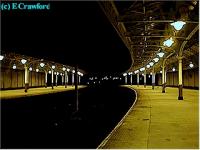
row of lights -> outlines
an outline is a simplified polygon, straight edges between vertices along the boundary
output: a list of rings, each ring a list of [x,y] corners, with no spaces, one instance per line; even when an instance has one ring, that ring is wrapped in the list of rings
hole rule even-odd
[[[27,60],[25,59],[21,59],[21,62],[24,66],[27,62]],[[63,67],[62,70],[65,71],[69,72],[71,70],[68,68]],[[41,69],[42,68],[46,65],[42,62],[40,64]],[[18,69],[17,68],[16,64],[13,64],[12,68],[14,69]],[[59,75],[64,75],[64,74],[57,72],[53,73],[58,75],[61,74]],[[3,60],[4,58],[4,56],[2,55],[0,55],[0,60]],[[78,75],[83,76],[83,73],[79,72],[78,73],[77,71]],[[51,68],[54,69],[57,67],[54,65],[52,65]],[[33,68],[31,67],[30,66],[29,71],[33,71]],[[39,70],[37,67],[36,72],[39,72]],[[72,70],[72,73],[75,73],[75,70]],[[48,71],[49,74],[51,74],[51,71]]]
[[[160,52],[157,54],[159,56],[155,58],[154,57],[153,61],[150,62],[150,63],[146,65],[146,68],[149,68],[159,61],[159,58],[162,58],[164,56],[164,52]],[[182,21],[176,21],[176,22],[169,24],[172,25],[175,29],[176,30],[178,31],[181,30],[186,23]],[[163,44],[163,45],[167,47],[171,47],[174,42],[174,41],[171,36],[170,38],[164,41]],[[145,67],[143,67],[138,70],[134,71],[135,75],[136,74],[140,71],[144,71],[145,69]],[[126,76],[125,73],[124,76]]]

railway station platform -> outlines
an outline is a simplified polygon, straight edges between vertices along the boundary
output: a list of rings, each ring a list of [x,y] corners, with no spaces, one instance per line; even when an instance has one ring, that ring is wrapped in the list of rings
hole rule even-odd
[[[114,149],[118,148],[122,149],[126,148],[137,149],[155,149],[153,148],[162,149],[198,149],[199,147],[199,90],[183,89],[183,94],[184,100],[177,100],[178,94],[178,88],[174,88],[166,87],[166,93],[162,93],[161,87],[155,87],[154,91],[150,85],[145,88],[141,84],[138,88],[135,84],[132,86],[126,86],[133,89],[137,92],[137,100],[134,106],[131,107],[129,111],[108,136],[102,142],[98,147],[98,149]]]
[[[57,86],[56,88],[56,85],[52,91],[52,87],[46,87],[48,88],[43,87],[35,88],[30,88],[26,94],[24,91],[24,89],[6,90],[4,90],[0,91],[0,100],[16,98],[23,97],[31,96],[42,95],[46,94],[62,92],[72,90],[76,89],[75,88],[75,86],[70,86],[72,85],[66,87],[68,88],[63,87],[65,86]],[[78,88],[83,88],[86,86],[83,86],[79,85]]]

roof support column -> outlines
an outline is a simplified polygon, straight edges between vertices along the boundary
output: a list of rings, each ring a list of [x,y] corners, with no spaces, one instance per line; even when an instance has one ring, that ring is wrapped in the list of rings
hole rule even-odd
[[[45,71],[45,88],[47,88],[47,76],[48,74],[46,70]]]
[[[144,74],[144,88],[146,88],[146,69],[145,67]]]
[[[127,83],[127,74],[125,77],[125,86]]]
[[[74,84],[74,73],[72,71],[72,87]]]
[[[183,100],[183,92],[182,88],[183,90],[182,77],[182,57],[179,56],[178,59],[178,67],[179,65],[178,70],[178,82],[179,80],[178,84],[179,92],[178,100]]]
[[[53,90],[54,88],[54,72],[52,68],[51,70],[51,84]]]
[[[29,73],[28,68],[25,64],[24,68],[25,70],[25,92],[27,92],[29,87]]]
[[[152,75],[152,88],[154,91],[155,81],[155,71],[153,66]]]
[[[165,93],[165,65],[163,65],[162,68],[162,93]]]
[[[65,88],[67,88],[68,80],[68,75],[66,70],[65,72]]]
[[[137,85],[139,88],[139,71],[137,74]]]

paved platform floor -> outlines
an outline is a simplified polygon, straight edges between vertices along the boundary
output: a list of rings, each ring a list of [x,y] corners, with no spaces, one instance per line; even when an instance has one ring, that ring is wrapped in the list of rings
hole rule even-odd
[[[178,94],[178,89],[166,87],[166,93],[161,93],[161,87],[155,87],[155,90],[152,90],[150,86],[145,87],[141,85],[139,87],[135,86],[127,86],[133,88],[137,91],[138,100],[133,108],[129,112],[126,117],[125,117],[99,146],[98,148],[105,149],[114,149],[118,148],[122,149],[126,148],[139,149],[155,149],[153,148],[162,149],[198,149],[199,147],[199,101],[199,90],[183,89],[184,100],[177,100]]]
[[[0,99],[4,100],[5,99],[10,99],[15,98],[28,96],[41,95],[45,94],[54,93],[61,92],[69,90],[74,90],[75,88],[75,86],[67,86],[67,88],[66,88],[63,86],[57,86],[56,88],[56,85],[52,91],[52,88],[50,87],[46,87],[48,88],[43,87],[37,88],[32,88],[28,89],[28,92],[26,93],[25,94],[24,89],[8,90],[4,90],[0,91]],[[78,86],[78,88],[83,88],[86,86]]]

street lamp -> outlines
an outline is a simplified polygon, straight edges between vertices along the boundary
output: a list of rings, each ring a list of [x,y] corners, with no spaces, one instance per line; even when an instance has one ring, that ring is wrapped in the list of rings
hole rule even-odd
[[[62,70],[65,71],[66,69],[67,68],[63,67]]]
[[[154,58],[153,60],[156,62],[160,61],[159,60],[159,58]]]
[[[173,23],[170,24],[178,31],[182,29],[182,27],[187,23],[182,21],[181,21],[177,21]]]
[[[39,72],[39,69],[37,67],[36,72]]]
[[[44,68],[43,67],[46,65],[44,63],[40,63],[40,67]]]
[[[72,73],[75,73],[75,70],[72,70]]]
[[[52,69],[55,69],[55,65],[52,65]]]
[[[71,71],[69,70],[71,69],[67,69],[67,72]]]
[[[157,54],[161,59],[164,55],[164,52],[160,52]]]
[[[28,61],[25,59],[21,59],[21,63],[24,64]]]
[[[150,62],[149,65],[152,66],[155,64],[152,62]]]
[[[124,73],[123,76],[126,76],[127,74],[128,73]]]
[[[29,71],[32,71],[32,67],[31,68],[30,66]]]
[[[51,71],[48,71],[49,74],[51,74]]]
[[[192,68],[194,67],[194,64],[191,62],[190,61],[189,67]]]
[[[164,40],[163,44],[164,46],[171,47],[174,42],[172,38],[172,36],[169,40],[168,38],[165,42]]]
[[[14,69],[16,69],[17,68],[15,63],[12,67]]]
[[[162,73],[162,71],[159,72]]]
[[[172,71],[174,72],[176,70],[173,66]]]
[[[4,56],[2,55],[0,55],[0,61],[4,59]]]
[[[149,64],[145,67],[150,68],[150,65]]]

